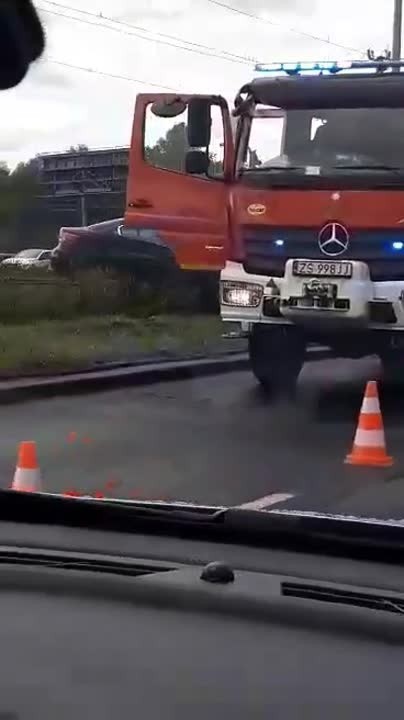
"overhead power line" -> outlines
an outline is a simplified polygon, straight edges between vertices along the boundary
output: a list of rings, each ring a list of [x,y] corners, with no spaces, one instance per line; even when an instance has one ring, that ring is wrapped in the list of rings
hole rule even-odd
[[[362,55],[367,53],[363,50],[362,50],[334,42],[332,42],[326,38],[316,35],[310,33],[293,27],[287,26],[282,23],[270,19],[266,17],[262,17],[252,12],[235,7],[219,0],[207,0],[207,2],[233,13],[241,15],[271,26],[280,28],[287,32],[295,34],[299,36],[308,38],[315,41],[325,43],[325,44],[352,52],[353,51],[362,54]]]
[[[42,0],[48,4],[59,9],[65,10],[94,18],[97,22],[72,15],[46,9],[47,8],[39,8],[44,12],[78,22],[131,36],[138,37],[143,40],[169,46],[178,49],[224,60],[243,65],[250,65],[256,62],[258,58],[239,55],[210,46],[190,41],[175,35],[153,31],[143,27],[107,16],[75,8],[71,6],[49,0]],[[320,36],[315,35],[293,28],[286,27],[282,23],[261,17],[249,11],[240,9],[219,0],[206,0],[212,4],[234,13],[245,16],[268,25],[275,26],[304,37],[346,50],[364,53],[359,49],[332,42]],[[177,93],[179,89],[145,80],[76,65],[49,58],[49,62],[67,67],[72,69],[107,77],[128,81]],[[99,20],[114,23],[117,27],[104,23]],[[157,37],[147,37],[142,34],[146,33]]]
[[[215,58],[242,65],[250,65],[258,59],[240,55],[184,39],[180,37],[150,30],[141,26],[135,25],[106,16],[82,10],[79,10],[73,7],[48,0],[43,1],[59,10],[52,10],[40,6],[39,9],[43,12],[56,16],[62,17],[77,22],[138,38],[144,41],[158,44],[196,54]],[[91,20],[69,14],[71,12],[78,13],[95,19]],[[60,9],[69,11],[68,13],[60,12]],[[115,23],[113,25],[106,23]]]
[[[142,79],[106,72],[99,70],[68,63],[50,57],[45,59],[44,62],[46,62],[89,73],[110,78],[123,80],[159,89],[177,93],[178,89],[172,87]]]

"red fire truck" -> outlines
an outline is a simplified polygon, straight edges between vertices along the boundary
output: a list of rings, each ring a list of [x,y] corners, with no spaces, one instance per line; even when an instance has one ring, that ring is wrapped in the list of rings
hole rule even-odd
[[[336,354],[348,358],[379,354],[387,377],[404,376],[404,74],[400,72],[403,61],[373,60],[362,62],[275,63],[257,67],[260,75],[240,89],[231,112],[223,97],[167,94],[139,95],[136,102],[127,191],[126,225],[153,229],[173,249],[180,268],[220,270],[220,304],[223,321],[241,322],[248,333],[252,368],[259,382],[270,391],[292,391],[303,363],[307,344],[317,342],[330,346]],[[182,170],[161,169],[150,164],[144,151],[144,121],[149,108],[156,117],[174,118],[186,111],[187,150]],[[221,175],[210,173],[211,119],[213,110],[222,114],[224,157]]]

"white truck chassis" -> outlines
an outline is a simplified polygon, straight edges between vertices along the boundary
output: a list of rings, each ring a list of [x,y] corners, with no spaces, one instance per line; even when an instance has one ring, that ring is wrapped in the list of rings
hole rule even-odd
[[[241,263],[228,261],[221,273],[220,292],[221,317],[223,321],[239,322],[248,334],[252,369],[259,382],[268,390],[293,390],[304,360],[307,344],[316,342],[329,346],[334,354],[343,357],[361,357],[375,354],[381,357],[386,379],[399,380],[404,374],[404,281],[373,282],[370,277],[368,265],[364,262],[353,260],[331,262],[300,258],[286,260],[283,278],[246,273]]]

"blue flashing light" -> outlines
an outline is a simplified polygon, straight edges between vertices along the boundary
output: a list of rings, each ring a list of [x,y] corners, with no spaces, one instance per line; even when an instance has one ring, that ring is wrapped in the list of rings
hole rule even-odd
[[[274,242],[275,245],[279,247],[282,247],[284,244],[284,240],[282,239],[276,239]]]
[[[404,247],[404,242],[402,241],[395,241],[392,243],[392,247],[393,249],[398,251],[403,249]]]
[[[352,61],[327,61],[310,61],[294,62],[272,63],[260,63],[255,65],[255,71],[270,74],[278,74],[283,73],[290,74],[313,73],[317,74],[328,73],[333,74],[345,70],[351,70],[359,64]]]

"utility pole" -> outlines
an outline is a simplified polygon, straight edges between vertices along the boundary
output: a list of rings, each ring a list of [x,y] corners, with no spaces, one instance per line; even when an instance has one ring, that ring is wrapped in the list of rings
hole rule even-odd
[[[87,223],[87,215],[86,196],[84,190],[85,189],[81,189],[80,198],[80,205],[81,225],[86,227]]]
[[[392,59],[395,60],[401,60],[401,46],[402,24],[402,0],[394,0],[394,9],[393,32]]]
[[[87,208],[85,188],[85,184],[84,179],[80,179],[73,181],[77,194],[79,202],[79,209],[81,226],[87,226]]]

